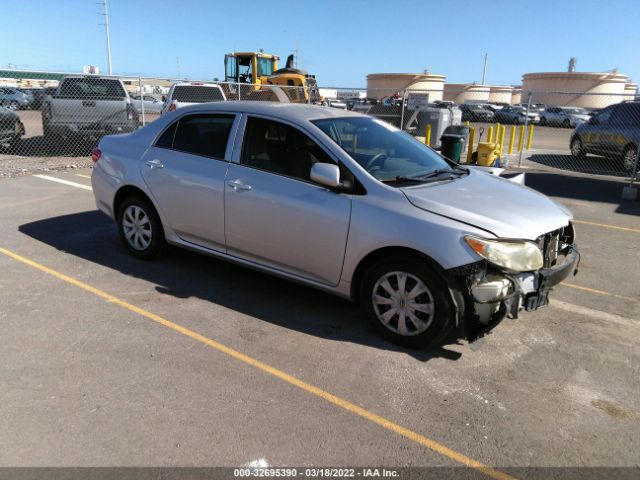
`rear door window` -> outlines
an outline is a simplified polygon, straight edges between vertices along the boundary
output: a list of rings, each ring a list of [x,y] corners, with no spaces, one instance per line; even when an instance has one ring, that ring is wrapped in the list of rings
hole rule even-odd
[[[216,87],[212,87],[191,85],[179,85],[174,88],[172,96],[172,100],[184,103],[201,103],[223,101],[224,98],[220,88]]]
[[[60,89],[60,97],[66,98],[89,99],[120,99],[125,98],[126,94],[124,89],[119,81],[114,79],[94,78],[67,78],[62,83]]]
[[[222,114],[196,114],[183,117],[178,121],[178,124],[173,142],[173,149],[197,155],[218,159],[224,159],[228,141],[235,117],[234,115]]]

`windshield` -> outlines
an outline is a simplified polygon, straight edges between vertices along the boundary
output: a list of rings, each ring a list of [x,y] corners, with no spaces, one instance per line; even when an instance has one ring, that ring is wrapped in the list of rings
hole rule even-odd
[[[312,121],[316,125],[370,174],[376,179],[386,182],[419,177],[438,170],[451,170],[450,165],[438,154],[408,134],[386,123],[374,118],[366,117],[330,118]]]

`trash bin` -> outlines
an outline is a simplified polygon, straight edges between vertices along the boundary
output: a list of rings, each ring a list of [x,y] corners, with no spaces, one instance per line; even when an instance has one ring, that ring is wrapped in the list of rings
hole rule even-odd
[[[443,134],[441,137],[441,154],[445,157],[457,163],[460,163],[461,156],[463,148],[465,142],[465,138],[463,135],[449,134]]]
[[[499,144],[495,143],[483,142],[479,142],[477,148],[477,165],[482,166],[491,167],[495,166],[496,161],[500,156],[500,151]]]
[[[443,135],[444,134],[462,135],[464,138],[464,143],[462,149],[463,153],[467,148],[467,144],[470,134],[470,127],[466,125],[451,125],[444,129]]]

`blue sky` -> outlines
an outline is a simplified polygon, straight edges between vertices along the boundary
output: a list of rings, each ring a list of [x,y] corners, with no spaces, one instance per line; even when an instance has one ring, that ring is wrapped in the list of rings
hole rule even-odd
[[[445,74],[449,83],[481,81],[483,54],[489,53],[487,84],[520,84],[523,72],[565,70],[570,56],[578,57],[578,71],[603,71],[615,69],[640,81],[640,0],[474,0],[393,0],[286,0],[235,0],[109,0],[113,65],[114,73],[175,77],[179,56],[181,76],[193,79],[223,78],[223,57],[225,52],[263,49],[284,58],[296,48],[300,50],[300,66],[315,74],[321,86],[357,87],[366,85],[366,74],[376,72],[421,72],[426,68],[433,73]],[[85,64],[96,64],[106,73],[106,47],[98,0],[0,0],[0,11],[4,12],[0,40],[0,66],[11,64],[17,68],[77,71]]]

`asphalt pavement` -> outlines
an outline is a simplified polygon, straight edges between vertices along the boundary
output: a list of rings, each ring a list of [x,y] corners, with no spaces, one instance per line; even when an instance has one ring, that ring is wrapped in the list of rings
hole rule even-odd
[[[0,338],[0,466],[236,466],[254,464],[277,466],[470,466],[493,478],[516,467],[637,467],[640,459],[640,274],[637,251],[640,234],[640,203],[619,201],[620,181],[577,175],[527,174],[529,185],[551,195],[574,211],[582,260],[579,275],[553,291],[551,306],[505,321],[479,344],[456,343],[434,351],[405,349],[388,344],[370,329],[353,304],[317,291],[210,258],[175,249],[161,260],[146,262],[132,258],[119,243],[114,223],[96,211],[89,185],[90,169],[50,174],[68,184],[31,176],[0,180],[0,321],[3,329]]]

